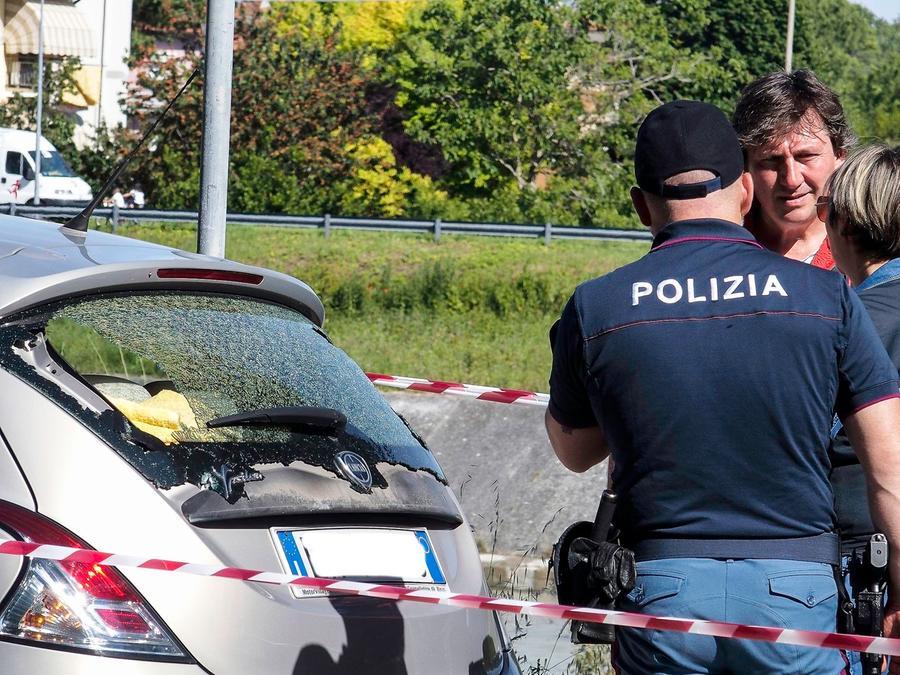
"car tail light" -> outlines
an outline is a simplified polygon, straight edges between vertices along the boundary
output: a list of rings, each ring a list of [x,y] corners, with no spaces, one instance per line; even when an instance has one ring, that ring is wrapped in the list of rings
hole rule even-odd
[[[157,276],[162,279],[181,279],[225,281],[257,285],[261,284],[265,278],[261,275],[244,272],[225,270],[217,270],[193,268],[164,268],[157,270]]]
[[[23,574],[0,611],[0,638],[11,638],[43,645],[86,651],[97,655],[148,658],[187,662],[191,661],[183,648],[132,585],[115,569],[87,563],[30,559],[25,562]],[[0,526],[26,541],[72,547],[88,548],[85,543],[61,526],[41,515],[0,500]]]

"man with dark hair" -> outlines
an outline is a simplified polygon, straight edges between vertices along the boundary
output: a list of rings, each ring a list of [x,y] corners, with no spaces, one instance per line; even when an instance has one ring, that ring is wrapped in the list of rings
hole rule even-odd
[[[612,454],[618,503],[614,517],[623,545],[634,551],[638,575],[633,590],[619,600],[619,609],[641,613],[829,631],[835,628],[837,605],[833,566],[839,558],[826,451],[833,408],[837,410],[861,457],[870,485],[874,519],[889,536],[900,537],[900,408],[896,372],[860,302],[839,276],[765,251],[741,225],[754,196],[738,139],[726,116],[711,104],[679,100],[653,110],[638,131],[632,197],[638,216],[654,235],[652,250],[638,261],[578,286],[551,332],[553,359],[546,426],[555,454],[566,467],[580,473]],[[665,632],[617,629],[616,665],[620,673],[709,673],[714,672],[837,673],[845,662],[838,651]],[[900,562],[895,561],[891,581],[900,585]]]
[[[759,78],[744,89],[734,112],[733,123],[745,153],[746,169],[753,178],[755,202],[744,224],[765,247],[787,257],[831,270],[834,265],[823,224],[816,217],[815,203],[822,194],[828,178],[840,164],[855,141],[838,97],[809,70],[799,70],[791,73],[777,72]]]

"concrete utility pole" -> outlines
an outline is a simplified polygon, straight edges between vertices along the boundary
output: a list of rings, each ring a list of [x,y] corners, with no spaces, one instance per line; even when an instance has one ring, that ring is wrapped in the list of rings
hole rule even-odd
[[[100,65],[99,70],[100,83],[97,102],[97,118],[96,125],[99,129],[102,119],[102,105],[105,59],[105,45],[107,6],[107,0],[103,0],[103,5],[101,27]]]
[[[793,46],[795,15],[795,0],[789,0],[787,34],[785,58],[785,72],[790,73],[792,70]]]
[[[36,120],[35,163],[34,190],[35,188],[33,201],[34,205],[40,205],[39,191],[41,170],[41,148],[43,81],[43,44],[44,0],[41,0],[40,5],[39,30],[38,43],[38,76],[37,97]]]
[[[230,119],[233,55],[235,0],[208,0],[205,59],[204,124],[203,128],[200,207],[198,233],[198,252],[222,258],[225,254],[225,233],[226,225],[230,132]]]

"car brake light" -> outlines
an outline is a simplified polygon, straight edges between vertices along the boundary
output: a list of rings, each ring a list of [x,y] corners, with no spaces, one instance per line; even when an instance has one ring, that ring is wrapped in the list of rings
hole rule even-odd
[[[24,562],[24,574],[0,610],[0,636],[83,651],[106,656],[156,658],[171,661],[191,662],[185,651],[132,585],[116,569],[87,563],[29,559]],[[0,500],[0,527],[25,541],[73,547],[89,548],[83,541],[58,524],[36,513]]]
[[[243,272],[192,268],[164,268],[157,270],[157,276],[162,279],[196,279],[235,282],[256,285],[260,285],[265,278],[261,275]]]

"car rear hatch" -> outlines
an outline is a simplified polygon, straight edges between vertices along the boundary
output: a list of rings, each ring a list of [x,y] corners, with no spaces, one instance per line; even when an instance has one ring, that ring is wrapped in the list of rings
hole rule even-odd
[[[136,290],[57,301],[21,312],[0,326],[0,365],[48,397],[116,453],[143,478],[132,499],[117,500],[117,507],[138,521],[159,507],[145,501],[149,493],[177,514],[178,527],[209,552],[204,561],[235,567],[375,580],[464,593],[483,593],[484,583],[473,539],[443,474],[429,450],[375,390],[358,366],[328,340],[320,328],[297,309],[249,295],[169,289]],[[487,612],[297,593],[288,588],[132,570],[123,570],[198,661],[214,672],[361,672],[378,663],[377,672],[500,672],[504,666],[503,642],[494,616]],[[75,509],[59,518],[72,532],[90,532],[93,546],[117,551],[120,540]],[[164,530],[149,527],[141,545],[173,554]]]

